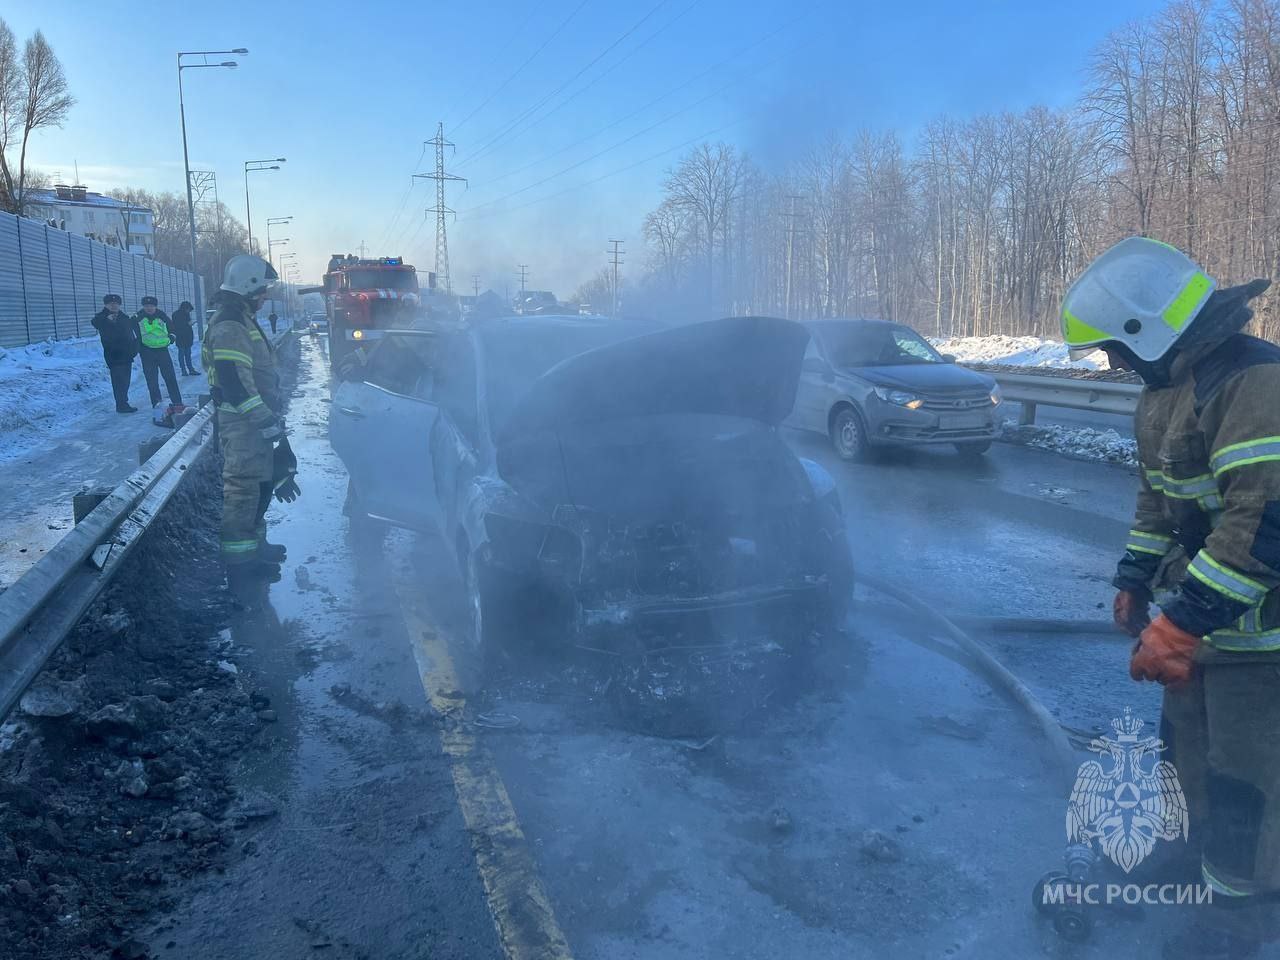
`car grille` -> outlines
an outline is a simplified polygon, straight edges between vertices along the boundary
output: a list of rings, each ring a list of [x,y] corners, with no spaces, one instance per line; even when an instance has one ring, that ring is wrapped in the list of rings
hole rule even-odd
[[[923,409],[939,412],[953,412],[987,408],[991,406],[992,402],[989,394],[982,394],[961,396],[957,397],[923,397]]]

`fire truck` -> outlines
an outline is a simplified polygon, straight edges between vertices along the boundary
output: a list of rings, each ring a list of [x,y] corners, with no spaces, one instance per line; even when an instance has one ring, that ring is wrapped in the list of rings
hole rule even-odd
[[[368,259],[336,254],[331,257],[321,287],[305,288],[302,293],[320,293],[324,296],[330,336],[329,352],[331,366],[336,367],[340,361],[360,346],[367,330],[412,326],[420,310],[421,301],[416,270],[397,256]]]

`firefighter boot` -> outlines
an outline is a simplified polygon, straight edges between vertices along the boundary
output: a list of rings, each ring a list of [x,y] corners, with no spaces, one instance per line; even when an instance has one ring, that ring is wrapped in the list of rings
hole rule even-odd
[[[229,590],[235,599],[246,602],[253,602],[263,595],[267,586],[280,580],[280,570],[277,565],[259,560],[227,566],[227,581]]]

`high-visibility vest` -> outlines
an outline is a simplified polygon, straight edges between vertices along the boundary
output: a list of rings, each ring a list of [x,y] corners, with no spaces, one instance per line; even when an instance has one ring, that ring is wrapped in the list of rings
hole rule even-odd
[[[151,348],[167,348],[170,342],[168,327],[164,320],[158,316],[149,317],[144,314],[140,319],[141,341],[143,346]]]

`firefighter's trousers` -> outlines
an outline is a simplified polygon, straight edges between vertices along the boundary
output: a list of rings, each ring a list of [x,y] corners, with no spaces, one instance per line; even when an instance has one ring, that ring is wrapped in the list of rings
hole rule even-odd
[[[1189,843],[1200,849],[1203,880],[1213,888],[1213,908],[1206,912],[1206,922],[1259,941],[1280,938],[1280,740],[1280,662],[1255,660],[1232,663],[1211,662],[1199,665],[1190,685],[1164,692],[1164,735],[1191,814]]]
[[[223,513],[221,531],[221,554],[227,564],[252,562],[258,558],[261,537],[265,532],[264,517],[270,498],[273,463],[273,445],[262,437],[259,429],[245,417],[226,416],[219,412],[219,438],[223,461]]]

